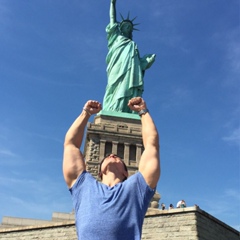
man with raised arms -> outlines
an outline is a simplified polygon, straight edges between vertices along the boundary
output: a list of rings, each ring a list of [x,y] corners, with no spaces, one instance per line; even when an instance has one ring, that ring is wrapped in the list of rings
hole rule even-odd
[[[90,100],[86,102],[81,113],[73,123],[67,132],[65,138],[64,147],[63,170],[64,178],[71,194],[75,211],[75,216],[78,239],[84,240],[88,239],[93,240],[140,240],[144,218],[150,202],[155,192],[160,175],[159,138],[158,132],[149,112],[145,101],[140,97],[135,97],[129,101],[128,106],[130,109],[139,113],[141,119],[142,129],[142,137],[144,148],[139,164],[139,171],[128,178],[127,166],[120,157],[112,153],[107,155],[101,162],[99,172],[101,182],[95,179],[91,174],[86,171],[86,165],[82,154],[79,150],[83,141],[84,130],[91,115],[98,113],[101,109],[101,102]]]

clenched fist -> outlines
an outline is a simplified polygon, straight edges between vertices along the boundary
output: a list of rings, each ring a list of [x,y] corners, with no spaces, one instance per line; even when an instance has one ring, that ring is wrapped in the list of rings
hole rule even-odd
[[[83,109],[90,115],[95,114],[101,111],[102,107],[100,102],[93,100],[88,100],[84,106]]]
[[[144,109],[148,109],[147,108],[145,101],[140,97],[135,97],[131,99],[130,99],[128,103],[128,107],[132,110],[138,112],[139,112]]]

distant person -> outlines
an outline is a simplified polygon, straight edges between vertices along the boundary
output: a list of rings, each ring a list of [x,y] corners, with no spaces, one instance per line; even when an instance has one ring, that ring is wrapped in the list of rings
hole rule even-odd
[[[186,204],[185,200],[182,200],[180,207],[183,208],[187,207],[186,206]]]
[[[177,203],[177,208],[182,208],[186,207],[186,203],[185,200],[182,200]]]
[[[64,146],[63,169],[64,178],[72,196],[73,203],[75,211],[76,226],[78,239],[105,240],[140,240],[141,236],[143,221],[150,202],[155,192],[160,175],[159,142],[158,132],[149,112],[148,112],[146,103],[142,98],[137,97],[129,100],[128,107],[132,110],[138,112],[141,118],[142,130],[142,137],[144,148],[142,155],[139,162],[139,171],[128,178],[128,170],[123,160],[114,153],[109,154],[101,161],[99,174],[101,182],[97,181],[91,174],[86,171],[86,165],[82,154],[79,149],[81,148],[85,128],[90,116],[97,113],[101,110],[101,104],[97,101],[90,100],[86,102],[81,113],[73,123],[67,132],[65,138]]]
[[[170,204],[169,209],[170,211],[170,209],[174,209],[174,208],[173,204]]]
[[[161,205],[161,209],[164,210],[165,210],[165,204],[163,202]]]
[[[139,96],[141,97],[144,89],[144,82],[143,78],[145,70],[151,67],[151,66],[155,60],[155,54],[147,54],[141,57],[136,43],[132,39],[132,33],[135,28],[134,19],[130,21],[129,16],[125,20],[122,16],[122,21],[118,22],[116,18],[116,0],[110,0],[110,22],[106,28],[108,43],[108,53],[106,58],[107,66],[107,73],[108,81],[103,102],[103,110],[109,111],[126,112],[132,113],[131,109],[127,107],[128,102],[131,98]]]

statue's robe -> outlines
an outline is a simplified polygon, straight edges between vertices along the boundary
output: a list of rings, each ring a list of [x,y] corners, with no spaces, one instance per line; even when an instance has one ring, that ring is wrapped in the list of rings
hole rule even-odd
[[[107,66],[107,70],[108,82],[103,102],[103,110],[110,111],[128,112],[132,112],[127,105],[129,100],[134,97],[138,96],[142,97],[143,87],[143,77],[144,71],[141,66],[141,61],[136,43],[130,39],[123,36],[119,29],[119,23],[116,23],[110,27],[110,23],[106,28],[108,43],[108,53],[106,58]]]

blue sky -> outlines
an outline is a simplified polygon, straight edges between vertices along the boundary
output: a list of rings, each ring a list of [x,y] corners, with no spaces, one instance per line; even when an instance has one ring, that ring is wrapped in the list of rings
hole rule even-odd
[[[141,30],[133,33],[133,39],[138,45],[140,54],[153,53],[157,55],[155,63],[145,74],[145,90],[143,96],[146,101],[157,126],[161,137],[161,154],[162,174],[157,189],[162,197],[160,203],[164,202],[168,207],[170,203],[175,205],[180,199],[184,199],[189,207],[197,203],[201,208],[222,221],[239,230],[240,226],[240,172],[239,159],[240,135],[239,118],[240,114],[239,93],[240,55],[239,10],[240,1],[236,0],[140,0],[136,1],[118,0],[116,10],[126,17],[129,10],[132,17],[138,16],[135,22],[142,23],[137,27]],[[83,105],[89,98],[102,101],[107,81],[105,59],[107,52],[107,44],[105,28],[109,21],[109,1],[105,0],[63,0],[59,1],[47,0],[24,1],[14,0],[0,0],[0,7],[0,193],[0,222],[3,216],[9,216],[44,219],[51,219],[52,212],[72,212],[71,198],[62,176],[62,147],[65,134],[69,126],[81,111]]]

